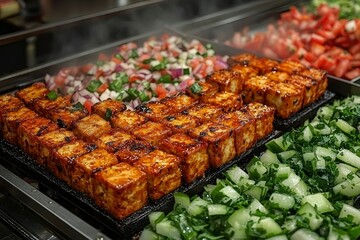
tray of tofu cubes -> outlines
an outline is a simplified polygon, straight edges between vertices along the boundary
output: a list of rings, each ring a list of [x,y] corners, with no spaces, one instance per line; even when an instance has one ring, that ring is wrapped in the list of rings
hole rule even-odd
[[[83,100],[74,104],[74,94],[62,94],[51,89],[46,80],[42,79],[14,91],[0,96],[1,135],[0,144],[2,163],[35,178],[54,189],[59,196],[75,207],[112,236],[124,239],[131,238],[148,224],[148,214],[153,211],[170,211],[173,206],[173,192],[178,191],[191,195],[201,192],[204,186],[215,181],[226,169],[235,164],[243,166],[248,162],[251,154],[260,152],[267,141],[278,136],[285,130],[299,125],[316,114],[318,108],[336,98],[336,94],[328,89],[328,79],[324,71],[306,67],[296,62],[286,61],[280,62],[246,53],[230,47],[210,42],[200,42],[196,39],[196,47],[205,46],[206,54],[188,57],[185,64],[198,57],[197,62],[214,66],[214,56],[221,56],[221,67],[210,69],[202,75],[189,63],[189,70],[183,72],[187,77],[182,78],[170,70],[172,65],[159,62],[155,65],[145,59],[138,60],[140,47],[128,49],[129,53],[116,60],[128,65],[139,60],[144,68],[149,64],[153,79],[156,71],[172,73],[171,81],[189,80],[188,75],[194,78],[183,89],[160,96],[159,91],[150,99],[140,102],[137,106],[129,105],[128,98],[101,98],[89,107]],[[163,51],[174,43],[173,38],[177,38],[175,45],[179,50],[191,47],[192,40],[186,35],[179,36],[165,35],[136,38],[136,43],[147,45],[149,41]],[[126,42],[113,51],[124,50],[125,46],[136,46]],[[104,81],[103,77],[93,73],[91,77]],[[121,74],[122,70],[115,67],[111,70]],[[102,68],[105,61],[113,61],[102,56]],[[101,68],[99,64],[92,68]]]

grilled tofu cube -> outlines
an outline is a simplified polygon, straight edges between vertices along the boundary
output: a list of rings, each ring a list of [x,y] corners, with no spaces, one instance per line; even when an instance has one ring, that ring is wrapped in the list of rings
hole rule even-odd
[[[255,132],[256,134],[254,139],[259,140],[263,138],[269,134],[273,131],[273,125],[275,109],[259,103],[254,102],[247,105],[248,111],[254,118],[256,127],[255,128]]]
[[[249,110],[245,107],[240,110],[228,113],[224,113],[217,118],[216,121],[225,125],[229,127],[233,130],[235,139],[235,147],[237,155],[240,155],[253,146],[256,140],[255,137],[255,130],[256,126],[254,117],[247,112]]]
[[[206,102],[207,103],[211,104],[220,108],[225,112],[227,112],[237,110],[241,108],[243,104],[243,101],[241,96],[237,94],[229,92],[220,92],[215,94],[214,94],[212,98],[207,99]]]
[[[135,137],[135,136],[130,135],[130,134],[118,129],[111,129],[110,132],[106,133],[102,135],[97,139],[96,139],[94,143],[100,148],[106,149],[110,152],[116,152],[120,146],[124,144],[128,141],[137,139]]]
[[[60,179],[66,182],[70,185],[72,176],[70,174],[72,171],[75,159],[79,157],[96,149],[96,145],[92,143],[87,143],[81,140],[77,140],[74,142],[66,144],[59,148],[54,150],[53,155],[53,161],[48,163],[49,168],[54,174],[56,176]]]
[[[195,127],[199,125],[199,123],[197,119],[189,115],[179,114],[175,115],[170,115],[164,118],[161,122],[170,128],[171,128],[172,132],[176,133],[174,132],[181,133],[179,132],[185,133],[190,129]]]
[[[146,155],[155,150],[155,147],[153,146],[149,143],[145,141],[137,140],[130,140],[120,146],[118,150],[115,154],[118,159],[118,161],[122,162],[126,162],[130,164],[134,164],[137,161],[142,157]]]
[[[6,113],[3,116],[3,136],[6,141],[14,145],[18,145],[18,138],[19,140],[18,131],[18,127],[20,123],[24,121],[29,119],[33,119],[38,117],[38,114],[26,107],[25,107],[20,108],[20,109]]]
[[[118,163],[117,159],[115,155],[110,153],[105,149],[98,148],[94,150],[79,157],[74,160],[73,166],[70,170],[69,174],[71,177],[71,186],[77,190],[81,192],[86,193],[88,196],[93,197],[94,175],[97,172],[107,168],[114,165]]]
[[[110,123],[105,120],[98,115],[97,114],[93,114],[89,116],[88,116],[77,121],[74,125],[74,129],[73,131],[75,135],[79,139],[90,142],[94,142],[97,139],[102,135],[109,132],[111,130],[111,126]]]
[[[316,99],[319,99],[325,92],[327,88],[328,84],[328,80],[326,75],[326,71],[314,68],[306,68],[297,74],[309,78],[317,82],[318,86],[316,95]]]
[[[126,163],[122,162],[110,167],[96,173],[93,187],[94,191],[94,197],[95,201],[98,205],[106,210],[117,219],[122,219],[142,208],[147,204],[148,195],[147,190],[147,182],[145,173]]]
[[[30,156],[35,159],[40,155],[40,151],[39,146],[40,142],[39,137],[47,133],[57,130],[58,126],[50,120],[43,117],[38,117],[30,119],[24,121],[19,124],[18,133],[19,137],[18,141],[20,148]]]
[[[17,97],[24,102],[26,106],[32,110],[35,110],[34,104],[36,100],[43,98],[45,98],[49,92],[44,83],[38,82],[30,86],[22,89],[16,92],[15,93],[16,98]]]
[[[205,141],[208,145],[208,149],[209,161],[213,168],[218,168],[228,162],[232,160],[236,155],[234,134],[230,127],[223,125],[219,123],[211,122],[207,122],[189,131],[189,135],[194,138]]]
[[[115,113],[117,114],[112,115],[111,119],[110,120],[111,126],[114,128],[118,128],[126,132],[130,132],[135,128],[143,124],[149,120],[145,117],[141,115],[134,111],[128,110],[124,110],[126,111]]]
[[[169,106],[163,103],[158,101],[153,101],[155,102],[150,102],[142,104],[136,107],[136,111],[141,115],[153,121],[158,121],[170,114],[171,108],[170,110]]]
[[[265,104],[269,106],[275,107],[276,115],[284,119],[289,118],[293,114],[297,112],[302,108],[302,104],[305,93],[305,88],[296,86],[293,84],[285,82],[278,82],[271,88],[269,88],[266,94]]]
[[[180,159],[174,155],[159,150],[155,150],[142,157],[136,162],[135,161],[134,166],[146,173],[147,179],[147,185],[149,196],[152,200],[160,199],[160,198],[178,188],[181,184],[181,180]]]
[[[126,110],[126,105],[123,103],[119,101],[110,99],[106,99],[108,100],[102,101],[97,103],[92,106],[92,113],[93,113],[97,114],[103,118],[108,121],[110,120],[111,116],[115,115],[118,112],[122,112]]]
[[[87,116],[88,115],[88,111],[84,108],[78,108],[74,106],[70,106],[72,107],[59,109],[54,109],[49,112],[49,118],[54,122],[61,128],[66,128],[64,129],[72,130],[74,127],[75,122]]]
[[[53,154],[55,150],[66,144],[75,142],[76,138],[73,132],[61,128],[54,131],[45,134],[39,137],[39,144],[38,146],[40,155],[36,157],[36,162],[40,164],[41,165],[48,167],[52,164],[53,160]]]
[[[182,133],[178,133],[171,136],[165,139],[161,142],[159,147],[161,150],[177,156],[182,160],[180,165],[183,178],[186,183],[190,183],[196,179],[204,176],[205,172],[210,166],[209,161],[209,157],[207,151],[207,145],[205,142],[192,138],[187,135]]]
[[[230,56],[228,60],[228,64],[232,67],[232,65],[237,65],[239,64],[244,66],[248,66],[251,61],[258,58],[257,57],[257,56],[253,54],[247,53],[244,53],[233,56]]]
[[[258,58],[250,61],[248,66],[256,68],[259,70],[259,74],[262,75],[272,71],[277,71],[278,65],[279,65],[278,61],[273,60],[266,58]]]
[[[156,122],[149,121],[134,129],[132,133],[136,137],[141,140],[148,141],[151,145],[156,146],[157,146],[159,142],[172,134],[172,133],[171,129],[164,124]]]
[[[249,67],[251,66],[246,66],[239,64],[235,64],[231,66],[230,71],[232,71],[237,72],[240,76],[243,85],[245,80],[255,77],[259,75],[259,71],[257,68]]]
[[[51,118],[50,111],[54,109],[61,109],[72,106],[71,105],[70,98],[69,96],[64,97],[60,96],[53,100],[51,100],[46,97],[35,100],[34,105],[34,111],[38,113],[39,115],[47,118]]]
[[[169,109],[169,113],[171,114],[175,114],[180,112],[198,103],[198,99],[197,101],[195,98],[188,96],[183,93],[178,93],[178,94],[168,97],[165,98],[161,100],[161,103],[165,104]]]
[[[201,81],[197,81],[199,82],[196,82],[192,85],[186,89],[186,93],[190,96],[203,102],[207,99],[211,97],[216,93],[219,91],[218,87],[212,84],[205,82]]]
[[[15,111],[25,106],[23,102],[19,99],[11,95],[4,95],[0,96],[0,133],[2,132],[3,126],[3,115],[8,112]]]
[[[243,85],[243,80],[238,72],[230,70],[225,69],[221,69],[223,70],[215,71],[206,77],[206,82],[216,86],[220,91],[224,91],[233,93],[238,94],[241,92]]]
[[[200,104],[198,104],[182,112],[183,115],[188,115],[196,119],[200,124],[203,123],[210,121],[210,120],[215,118],[221,114],[223,112],[221,108],[210,104],[202,103]]]
[[[274,88],[275,83],[268,78],[269,77],[263,76],[258,76],[247,80],[244,85],[243,94],[243,99],[245,104],[253,102],[265,103],[266,98],[266,94],[269,88]]]
[[[277,70],[279,71],[286,72],[290,74],[294,74],[300,72],[307,67],[299,62],[294,61],[290,60],[285,60],[281,62],[280,62],[278,66],[277,65]]]

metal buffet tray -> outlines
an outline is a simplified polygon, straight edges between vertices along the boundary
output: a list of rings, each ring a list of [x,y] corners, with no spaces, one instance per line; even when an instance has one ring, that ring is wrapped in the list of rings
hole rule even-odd
[[[1,165],[5,166],[12,171],[18,173],[31,177],[37,180],[48,189],[55,194],[55,200],[61,203],[64,208],[72,213],[68,216],[80,217],[90,224],[111,237],[125,239],[130,239],[140,231],[148,224],[148,220],[147,215],[153,211],[170,211],[173,206],[173,201],[172,194],[168,194],[161,199],[155,202],[150,202],[147,206],[128,217],[120,221],[115,219],[104,211],[96,206],[88,197],[83,194],[73,190],[68,185],[54,177],[49,171],[36,164],[22,151],[18,148],[0,139]],[[286,121],[282,121],[277,119],[279,127],[272,133],[264,139],[260,141],[251,149],[224,166],[215,170],[208,170],[205,177],[194,182],[188,185],[184,185],[177,190],[192,195],[201,192],[204,186],[215,181],[226,169],[235,164],[244,167],[253,154],[258,154],[264,150],[264,143],[271,139],[280,135],[282,131],[300,124],[314,115],[319,107],[331,101],[336,97],[341,97],[353,94],[360,94],[360,87],[347,81],[329,78],[329,89],[323,98]],[[131,41],[142,42],[154,35],[160,35],[165,32],[161,30],[131,38],[104,46],[90,51],[57,61],[46,64],[42,66],[17,73],[0,79],[0,92],[3,93],[13,91],[19,88],[37,81],[42,81],[46,73],[55,73],[64,66],[71,66],[85,63],[95,60],[100,52],[109,53],[116,47],[123,43]],[[20,191],[17,185],[11,184],[11,180],[0,168],[0,186],[3,186],[8,192],[13,194]],[[224,45],[209,41],[204,42],[212,43],[216,53],[223,55],[232,55],[243,52],[242,50],[229,47]],[[55,212],[62,217],[62,208],[56,208],[43,202],[38,202],[34,209],[39,209],[47,212]],[[26,202],[33,198],[29,193],[24,192],[20,200]],[[78,233],[83,231],[81,223],[78,230],[77,223],[72,222],[66,226],[72,225]],[[57,221],[55,216],[44,214],[45,221],[50,216],[50,221]],[[184,35],[180,35],[187,40],[192,39],[194,36]],[[179,35],[179,33],[169,32],[170,34]]]
[[[265,31],[268,24],[276,23],[280,16],[280,14],[288,10],[292,6],[303,7],[308,1],[284,1],[284,3],[279,6],[274,5],[272,8],[267,8],[262,11],[258,11],[254,14],[253,12],[243,13],[235,9],[225,12],[220,16],[217,14],[209,14],[206,18],[202,17],[173,25],[174,28],[181,32],[192,35],[195,37],[216,42],[223,45],[225,41],[231,39],[235,32],[239,32],[248,27],[249,29],[249,34],[253,34],[257,32]],[[341,80],[350,81],[360,85],[360,76],[359,76],[352,80],[348,80],[331,75],[328,76],[331,78]],[[251,52],[260,56],[263,54],[256,52]],[[250,52],[245,49],[242,50]]]

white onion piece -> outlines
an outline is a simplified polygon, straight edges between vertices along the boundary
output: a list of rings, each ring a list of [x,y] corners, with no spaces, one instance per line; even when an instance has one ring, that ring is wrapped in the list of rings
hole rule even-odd
[[[94,96],[93,96],[90,101],[94,104],[98,103],[99,101],[100,103],[99,99]]]
[[[100,95],[100,100],[103,101],[109,98],[110,98],[110,91],[111,90],[107,89]]]
[[[78,101],[79,102],[83,105],[84,105],[84,104],[87,99],[81,96],[79,96]]]

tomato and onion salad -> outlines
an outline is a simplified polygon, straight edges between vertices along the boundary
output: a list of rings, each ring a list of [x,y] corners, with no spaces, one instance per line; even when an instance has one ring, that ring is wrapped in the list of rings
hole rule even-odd
[[[146,41],[140,46],[132,42],[121,45],[116,50],[111,56],[103,54],[100,54],[96,63],[90,63],[80,67],[75,67],[65,68],[60,71],[54,76],[46,75],[45,80],[48,88],[67,95],[72,94],[72,102],[75,104],[79,102],[89,110],[93,104],[110,98],[123,101],[131,110],[143,102],[161,99],[179,92],[183,91],[197,81],[202,81],[206,76],[214,71],[227,68],[227,56],[218,56],[210,44],[203,44],[197,40],[185,41],[182,37],[174,36],[164,35],[159,39],[152,37]]]
[[[340,9],[336,7],[331,7],[326,4],[321,4],[316,8],[316,12],[309,12],[306,8],[300,9],[293,6],[286,12],[282,13],[277,23],[268,25],[266,31],[260,32],[250,35],[247,28],[240,32],[236,32],[230,40],[226,41],[227,45],[260,53],[270,58],[279,59],[289,59],[299,61],[307,66],[311,66],[325,70],[330,74],[338,77],[350,80],[360,76],[360,19],[340,19]]]

